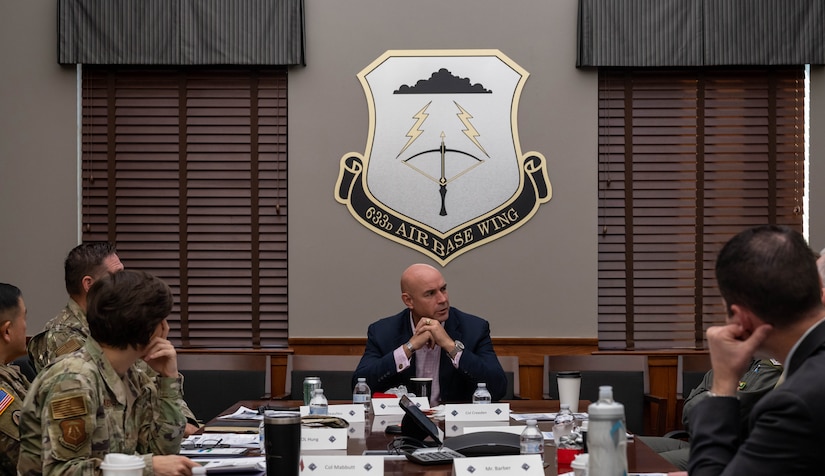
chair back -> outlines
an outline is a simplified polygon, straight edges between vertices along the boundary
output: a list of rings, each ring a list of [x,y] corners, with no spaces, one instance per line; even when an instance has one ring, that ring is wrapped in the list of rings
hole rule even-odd
[[[561,371],[580,371],[582,376],[580,394],[580,400],[598,401],[599,386],[608,385],[613,387],[614,400],[624,405],[626,422],[628,431],[639,434],[644,431],[644,412],[645,396],[648,392],[648,385],[647,357],[640,355],[571,355],[567,356],[544,356],[544,399],[558,399],[557,373]]]
[[[507,378],[507,389],[503,398],[505,400],[520,399],[519,366],[519,360],[517,356],[500,356],[499,354],[498,359],[504,371]]]
[[[210,420],[241,400],[257,400],[262,398],[269,392],[270,386],[269,378],[270,372],[269,356],[261,354],[200,354],[178,353],[178,369],[184,378],[184,400],[197,418],[205,422]]]
[[[361,358],[361,355],[290,355],[288,359],[287,368],[286,392],[291,400],[303,400],[303,380],[308,376],[315,376],[320,377],[325,396],[329,400],[352,400],[352,380],[353,374]]]
[[[11,362],[12,365],[17,365],[22,373],[26,376],[29,381],[32,382],[36,376],[37,373],[29,356],[24,354],[23,356],[19,357]]]
[[[706,354],[686,354],[678,356],[677,371],[677,395],[681,395],[687,397],[693,389],[697,387],[702,381],[706,373],[711,369],[710,356]]]

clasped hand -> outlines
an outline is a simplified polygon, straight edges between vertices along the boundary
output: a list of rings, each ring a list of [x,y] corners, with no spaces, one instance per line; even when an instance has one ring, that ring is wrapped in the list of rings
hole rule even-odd
[[[416,325],[413,336],[410,341],[416,350],[426,345],[431,348],[436,345],[447,350],[451,349],[453,344],[453,340],[447,333],[444,328],[438,320],[422,317]]]

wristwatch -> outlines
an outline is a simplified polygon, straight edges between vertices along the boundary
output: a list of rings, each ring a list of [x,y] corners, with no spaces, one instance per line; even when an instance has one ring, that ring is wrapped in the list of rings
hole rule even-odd
[[[464,350],[465,346],[464,345],[461,341],[455,340],[455,347],[449,353],[448,351],[448,355],[451,359],[455,359],[456,355],[460,352]]]

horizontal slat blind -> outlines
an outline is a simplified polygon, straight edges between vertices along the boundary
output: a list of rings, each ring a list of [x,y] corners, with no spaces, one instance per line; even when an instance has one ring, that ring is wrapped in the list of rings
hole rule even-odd
[[[83,240],[109,240],[115,242],[125,266],[155,273],[171,285],[179,299],[170,319],[172,341],[185,347],[257,348],[287,345],[286,70],[220,69],[135,70],[86,67],[83,80]]]
[[[715,258],[720,248],[733,234],[747,227],[767,223],[785,224],[801,230],[803,181],[803,85],[801,68],[769,70],[706,70],[696,71],[608,70],[600,72],[599,200],[600,204],[599,269],[599,340],[601,349],[703,348],[705,328],[724,321],[724,313],[714,279]]]

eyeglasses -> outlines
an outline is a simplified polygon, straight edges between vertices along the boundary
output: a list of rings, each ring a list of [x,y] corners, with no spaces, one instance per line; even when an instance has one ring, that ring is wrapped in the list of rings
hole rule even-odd
[[[227,448],[231,445],[222,443],[223,439],[202,439],[197,441],[181,442],[181,448],[188,450],[204,448]]]

